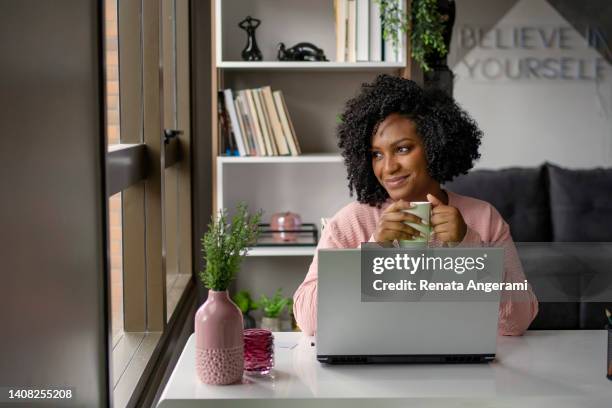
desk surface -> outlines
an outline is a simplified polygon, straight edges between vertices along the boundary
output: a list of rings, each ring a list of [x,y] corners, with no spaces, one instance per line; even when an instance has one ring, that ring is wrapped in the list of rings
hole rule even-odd
[[[497,360],[489,364],[429,365],[365,365],[333,366],[323,365],[316,361],[316,349],[309,344],[313,339],[298,333],[275,333],[275,367],[270,378],[244,377],[241,384],[222,386],[212,386],[200,383],[195,373],[194,336],[190,337],[160,399],[159,407],[235,407],[312,406],[316,399],[317,406],[405,406],[410,399],[410,406],[472,406],[476,404],[505,407],[515,406],[519,399],[522,407],[554,403],[558,407],[607,407],[612,406],[612,383],[606,377],[607,332],[599,331],[530,331],[523,337],[498,337]],[[296,343],[295,348],[278,347]]]

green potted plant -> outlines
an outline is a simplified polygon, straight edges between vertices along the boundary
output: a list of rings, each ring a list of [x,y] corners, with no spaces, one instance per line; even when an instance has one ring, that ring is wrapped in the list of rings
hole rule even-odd
[[[246,329],[255,328],[256,324],[255,320],[250,314],[250,312],[258,309],[257,303],[252,299],[250,293],[244,290],[237,293],[233,298],[233,300],[241,311],[242,313],[244,323],[243,328]]]
[[[261,211],[253,215],[248,214],[246,204],[240,203],[230,224],[227,220],[226,210],[222,210],[217,219],[212,219],[202,239],[203,255],[206,262],[206,269],[200,273],[201,280],[209,290],[206,302],[199,308],[195,316],[195,338],[196,370],[201,381],[208,384],[230,384],[240,380],[242,376],[244,362],[243,357],[243,322],[241,310],[229,298],[227,288],[237,273],[248,246],[254,243],[258,235],[258,224],[261,218]]]
[[[282,289],[278,288],[273,297],[269,299],[266,295],[261,295],[258,305],[263,312],[263,317],[261,323],[261,328],[273,331],[280,331],[280,321],[279,316],[292,301],[292,299],[283,297],[282,293]]]
[[[392,42],[394,49],[398,48],[400,35],[407,33],[410,39],[411,49],[411,56],[417,62],[424,72],[425,86],[442,89],[452,96],[452,85],[453,75],[446,63],[446,58],[449,51],[455,15],[455,0],[412,0],[410,17],[400,7],[400,0],[374,0],[379,4],[383,31],[383,38]]]

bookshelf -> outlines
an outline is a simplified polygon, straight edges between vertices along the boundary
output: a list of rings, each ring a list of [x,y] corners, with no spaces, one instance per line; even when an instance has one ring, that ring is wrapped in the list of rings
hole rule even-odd
[[[264,212],[263,222],[268,222],[273,212],[292,211],[301,215],[303,222],[315,222],[319,227],[321,217],[329,217],[355,198],[349,197],[345,170],[335,137],[336,115],[341,112],[344,102],[354,95],[362,83],[372,81],[380,72],[401,75],[411,71],[404,46],[400,53],[400,62],[336,62],[335,18],[333,0],[314,0],[306,2],[302,0],[213,0],[211,9],[213,41],[213,90],[212,95],[214,118],[212,127],[213,175],[213,209],[227,208],[230,214],[240,201],[246,202],[250,209],[262,208]],[[265,86],[282,91],[303,154],[299,156],[215,156],[218,151],[217,91],[230,88],[234,91]],[[276,60],[277,46],[281,41],[289,48],[299,42],[311,42],[323,49],[330,62],[289,62]],[[237,24],[248,14],[263,21],[256,31],[257,42],[263,55],[263,61],[247,62],[241,60],[240,54],[246,43],[246,34]],[[314,248],[287,247],[281,248],[258,247],[250,250],[249,258],[295,258],[300,265],[308,264],[314,253]],[[266,268],[275,269],[274,260],[266,261]],[[293,286],[297,286],[304,274],[297,274]]]
[[[402,62],[356,62],[352,63],[348,62],[300,62],[278,61],[259,61],[255,62],[233,61],[221,61],[217,66],[217,68],[239,70],[395,70],[404,68],[405,64]]]
[[[311,154],[306,153],[299,156],[251,156],[247,157],[231,156],[221,156],[217,158],[217,163],[218,167],[227,164],[232,164],[269,163],[314,163],[312,164],[321,163],[338,163],[342,162],[342,157],[338,154],[333,153]]]

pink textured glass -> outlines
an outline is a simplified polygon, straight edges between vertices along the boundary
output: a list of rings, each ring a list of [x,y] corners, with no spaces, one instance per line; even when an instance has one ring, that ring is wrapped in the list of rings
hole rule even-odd
[[[293,213],[288,211],[283,213],[276,213],[272,215],[271,224],[271,229],[281,231],[290,230],[299,230],[302,224],[301,218],[299,214]],[[272,234],[276,242],[297,242],[298,234],[294,232],[281,232]]]
[[[199,379],[204,383],[217,385],[230,384],[240,381],[242,377],[244,362],[243,320],[241,311],[230,299],[227,291],[217,291],[209,290],[207,300],[198,310],[195,316],[196,360],[196,369]]]
[[[253,375],[266,375],[270,372],[274,364],[274,353],[273,336],[271,331],[262,329],[246,329],[244,332],[244,354],[245,364],[244,369],[246,374]]]

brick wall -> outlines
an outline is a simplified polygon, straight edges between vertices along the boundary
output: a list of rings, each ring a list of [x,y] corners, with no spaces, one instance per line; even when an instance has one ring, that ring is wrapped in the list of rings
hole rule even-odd
[[[119,85],[118,64],[117,9],[117,0],[105,0],[105,13],[106,27],[105,31],[106,73],[107,83],[106,81],[108,126],[108,141],[109,145],[115,144],[119,143]]]
[[[117,2],[118,0],[105,0],[105,25],[106,79],[107,117],[108,124],[107,131],[108,144],[111,145],[120,143],[119,87],[118,56]],[[111,295],[113,338],[123,331],[123,308],[122,243],[121,196],[119,192],[109,199],[110,248],[111,258]]]

